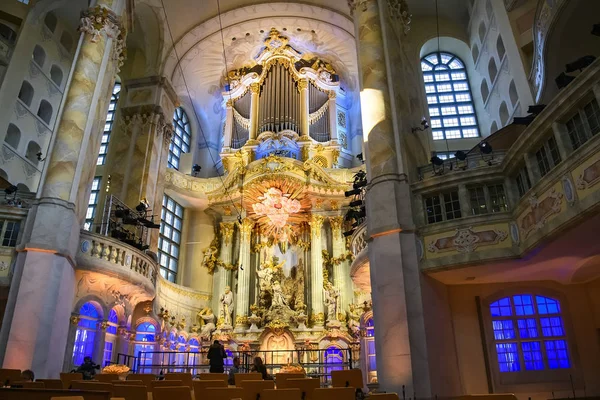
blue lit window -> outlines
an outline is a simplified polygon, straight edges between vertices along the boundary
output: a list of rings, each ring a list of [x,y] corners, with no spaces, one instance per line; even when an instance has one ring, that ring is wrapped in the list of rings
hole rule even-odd
[[[94,304],[88,302],[83,304],[79,311],[79,321],[75,336],[75,341],[73,351],[73,365],[78,366],[82,364],[85,357],[92,357],[95,343],[95,335],[99,318],[99,313]]]
[[[325,363],[327,366],[325,369],[325,374],[330,380],[332,371],[341,370],[343,369],[343,361],[344,363],[343,351],[339,348],[335,346],[331,346],[325,350]]]
[[[156,328],[151,322],[144,322],[139,324],[136,330],[136,335],[135,339],[136,343],[134,349],[134,356],[138,357],[138,362],[140,366],[152,365],[153,361],[153,354],[150,352],[154,351],[154,347]],[[137,373],[148,373],[152,372],[152,368],[144,368],[140,367]]]
[[[440,53],[436,52],[425,56],[421,61],[421,65],[431,120],[433,140],[455,139],[479,137],[479,133],[470,89],[464,63],[454,55],[447,53]],[[443,104],[442,108],[438,104]]]
[[[373,318],[370,318],[365,321],[366,339],[366,347],[368,378],[370,382],[376,381],[377,377],[376,353],[374,329],[374,323]]]
[[[566,369],[571,367],[568,345],[559,300],[547,297],[528,294],[521,294],[502,298],[490,303],[489,308],[492,319],[492,329],[498,367],[500,372],[508,372],[531,371],[549,369]]]
[[[106,331],[107,333],[111,334],[116,335],[117,331],[118,323],[118,317],[116,312],[113,307],[109,313],[108,324]]]
[[[168,168],[179,169],[180,158],[182,153],[187,153],[190,151],[191,133],[189,119],[185,111],[180,107],[175,110],[173,118],[173,124],[174,132],[169,149],[168,164]]]

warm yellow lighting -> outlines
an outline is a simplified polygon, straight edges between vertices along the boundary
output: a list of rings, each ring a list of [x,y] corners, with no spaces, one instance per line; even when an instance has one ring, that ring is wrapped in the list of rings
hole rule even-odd
[[[369,135],[376,125],[385,119],[385,104],[383,94],[380,90],[370,89],[365,89],[360,92],[363,133],[363,141],[368,142]]]

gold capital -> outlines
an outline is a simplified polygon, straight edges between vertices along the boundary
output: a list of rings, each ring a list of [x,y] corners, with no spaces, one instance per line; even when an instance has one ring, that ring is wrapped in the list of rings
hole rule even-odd
[[[311,221],[310,219],[309,224],[311,227],[311,233],[316,235],[318,237],[322,236],[321,235],[321,229],[325,218],[323,216],[315,214],[311,214]]]
[[[254,226],[254,221],[248,218],[244,218],[241,224],[238,223],[239,228],[242,234],[246,235],[250,235],[251,231]]]
[[[329,219],[333,234],[334,238],[336,236],[340,236],[341,234],[342,226],[344,221],[344,217],[342,216],[337,216],[333,217],[330,217]]]
[[[338,94],[334,91],[330,91],[328,94],[328,98],[331,99],[336,99],[337,95]]]
[[[224,243],[227,244],[231,244],[234,231],[234,223],[232,222],[221,222],[220,224],[221,234],[223,238]]]
[[[253,83],[250,85],[250,89],[252,93],[259,93],[260,87],[261,86],[257,83]]]
[[[308,79],[302,79],[298,81],[298,90],[300,91],[308,89],[308,83],[309,83]]]

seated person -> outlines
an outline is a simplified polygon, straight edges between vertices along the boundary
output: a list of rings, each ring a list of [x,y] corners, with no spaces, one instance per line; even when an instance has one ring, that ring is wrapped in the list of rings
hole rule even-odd
[[[235,374],[239,373],[240,361],[239,357],[234,357],[233,360],[233,366],[229,371],[228,385],[235,385]]]
[[[261,373],[263,381],[264,380],[273,380],[272,376],[269,375],[267,371],[266,367],[263,362],[261,357],[255,357],[254,359],[254,363],[252,367],[251,372],[256,372]]]
[[[27,369],[27,370],[22,371],[21,376],[21,381],[26,382],[33,382],[35,379],[34,372],[31,370]]]

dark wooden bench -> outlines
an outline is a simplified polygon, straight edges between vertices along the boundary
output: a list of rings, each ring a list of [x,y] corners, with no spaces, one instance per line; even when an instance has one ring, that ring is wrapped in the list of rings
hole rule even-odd
[[[51,400],[52,397],[61,397],[82,396],[86,400],[110,400],[110,392],[94,391],[72,390],[50,389],[11,388],[0,388],[0,400]]]

